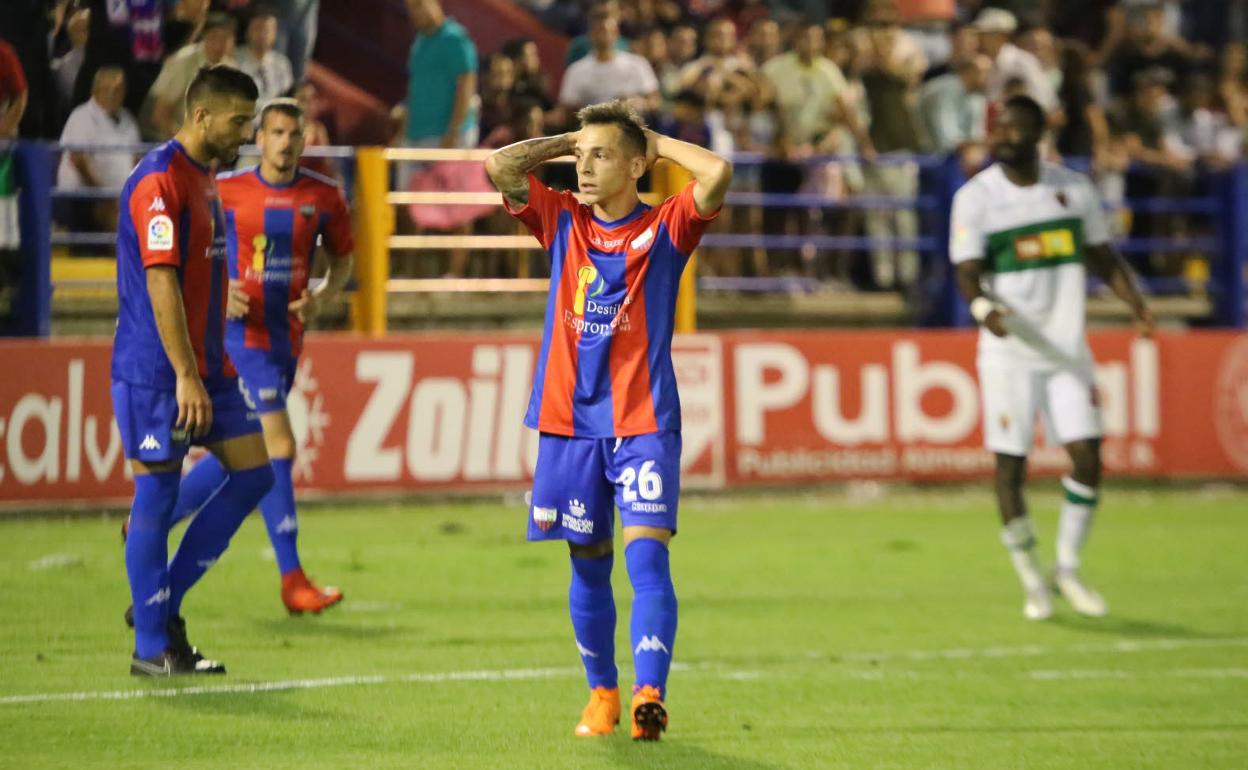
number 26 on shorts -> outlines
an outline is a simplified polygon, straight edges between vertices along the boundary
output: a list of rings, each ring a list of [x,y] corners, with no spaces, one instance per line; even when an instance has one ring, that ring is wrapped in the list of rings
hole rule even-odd
[[[623,486],[622,500],[626,502],[637,502],[639,494],[642,500],[651,501],[659,499],[663,492],[663,481],[661,476],[653,470],[657,462],[653,460],[646,460],[638,468],[626,467],[619,476],[616,483]]]

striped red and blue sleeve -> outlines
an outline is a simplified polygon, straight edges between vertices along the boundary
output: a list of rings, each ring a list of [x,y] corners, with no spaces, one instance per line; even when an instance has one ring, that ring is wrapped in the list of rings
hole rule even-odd
[[[671,240],[676,249],[687,256],[695,250],[710,223],[719,216],[719,209],[708,216],[702,215],[697,208],[693,192],[697,181],[691,181],[680,193],[665,200],[661,206],[659,219],[665,226]]]
[[[132,190],[129,200],[130,215],[137,235],[140,259],[145,268],[161,265],[179,267],[183,263],[179,245],[187,235],[179,231],[186,225],[182,216],[182,203],[171,175],[167,172],[153,172],[142,178]]]
[[[544,248],[549,248],[557,230],[559,215],[561,211],[577,205],[575,197],[570,192],[558,192],[541,183],[535,176],[529,175],[529,197],[526,205],[518,209],[514,208],[504,199],[504,204],[508,212],[522,222],[541,243]]]

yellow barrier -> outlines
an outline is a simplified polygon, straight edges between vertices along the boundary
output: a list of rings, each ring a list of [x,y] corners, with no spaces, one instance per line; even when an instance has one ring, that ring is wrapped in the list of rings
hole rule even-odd
[[[351,313],[354,330],[373,335],[383,335],[386,330],[386,284],[390,274],[389,239],[394,229],[394,210],[387,201],[389,190],[389,170],[384,148],[359,148],[356,154],[355,226],[357,290],[352,301]]]

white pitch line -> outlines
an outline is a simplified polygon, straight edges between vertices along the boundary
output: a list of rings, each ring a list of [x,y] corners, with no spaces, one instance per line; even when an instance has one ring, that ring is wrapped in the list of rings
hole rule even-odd
[[[225,694],[246,694],[336,687],[401,683],[430,684],[453,682],[530,680],[582,675],[580,667],[561,667],[412,673],[397,675],[383,674],[155,689],[42,693],[0,696],[0,706],[52,702],[109,701]],[[912,650],[845,653],[838,658],[846,662],[957,660],[1026,657],[1066,653],[1122,653],[1175,650],[1188,648],[1248,646],[1248,636],[1223,639],[1178,639],[1079,644],[1065,647],[1046,647],[1038,645],[937,650]],[[703,672],[728,679],[751,680],[762,677],[758,671],[727,670],[712,660],[692,663],[673,663],[672,671]],[[1225,669],[1222,671],[1248,671],[1243,669]]]
[[[1092,680],[1107,679],[1137,679],[1147,677],[1167,677],[1189,679],[1224,678],[1241,679],[1248,678],[1248,668],[1209,668],[1207,669],[1181,669],[1164,671],[1146,672],[1119,669],[1091,670],[1072,669],[1068,670],[1035,670],[1028,672],[1030,678],[1040,681]]]

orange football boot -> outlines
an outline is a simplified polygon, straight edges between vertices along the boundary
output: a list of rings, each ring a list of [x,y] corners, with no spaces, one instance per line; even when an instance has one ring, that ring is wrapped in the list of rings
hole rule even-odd
[[[620,720],[621,712],[621,703],[619,689],[599,687],[591,690],[589,702],[582,712],[581,719],[575,729],[575,735],[581,737],[603,736],[612,734]]]
[[[667,713],[658,689],[649,685],[644,685],[634,693],[631,706],[632,722],[632,738],[635,740],[658,741],[661,733],[666,730],[668,719]]]
[[[283,603],[289,612],[293,615],[309,612],[316,614],[340,602],[343,598],[342,591],[335,587],[319,588],[307,578],[302,568],[297,568],[282,575],[282,584],[281,595]]]

